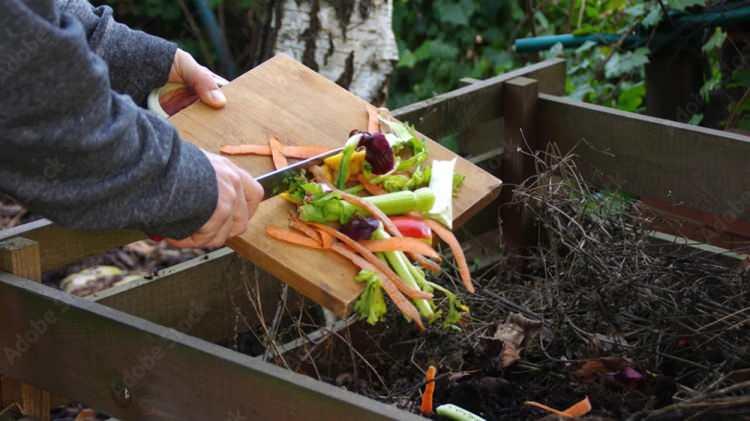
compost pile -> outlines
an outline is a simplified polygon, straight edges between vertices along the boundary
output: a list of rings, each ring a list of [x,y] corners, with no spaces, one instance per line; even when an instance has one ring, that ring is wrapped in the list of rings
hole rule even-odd
[[[426,370],[431,364],[437,368],[435,404],[454,403],[487,419],[538,419],[546,414],[523,403],[534,400],[556,408],[565,408],[588,397],[593,408],[588,417],[610,419],[735,419],[741,414],[750,415],[750,284],[744,262],[723,258],[680,244],[653,240],[647,227],[651,221],[636,202],[615,193],[598,192],[583,183],[571,156],[561,157],[552,150],[536,157],[539,175],[515,189],[514,204],[525,206],[536,221],[539,243],[525,256],[503,256],[503,261],[475,274],[478,294],[459,293],[472,312],[458,332],[434,326],[421,334],[409,327],[397,311],[390,311],[386,322],[373,327],[361,322],[275,358],[278,364],[418,414]],[[454,267],[439,282],[447,286],[460,286]],[[300,319],[290,330],[309,331],[311,327]]]

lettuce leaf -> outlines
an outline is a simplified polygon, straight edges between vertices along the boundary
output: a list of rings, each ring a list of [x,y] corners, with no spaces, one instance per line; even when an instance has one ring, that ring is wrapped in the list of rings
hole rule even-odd
[[[364,290],[354,305],[354,310],[364,319],[370,324],[373,325],[382,320],[387,312],[387,307],[384,298],[381,282],[379,278],[373,272],[366,270],[361,270],[355,278],[356,281],[366,283]]]

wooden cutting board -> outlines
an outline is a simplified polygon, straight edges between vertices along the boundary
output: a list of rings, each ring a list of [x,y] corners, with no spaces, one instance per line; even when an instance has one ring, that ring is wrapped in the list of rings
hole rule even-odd
[[[343,145],[352,129],[367,129],[366,102],[288,56],[278,55],[250,71],[223,88],[229,103],[223,110],[217,111],[197,102],[171,118],[183,138],[211,152],[217,153],[221,145],[250,143],[267,144],[267,140],[272,134],[288,145],[328,145],[333,148]],[[353,279],[357,271],[352,264],[334,253],[312,250],[279,242],[265,236],[265,227],[271,224],[286,227],[291,205],[277,197],[263,202],[252,220],[249,231],[231,243],[236,252],[289,285],[305,296],[341,316],[348,315],[362,288]],[[466,220],[498,195],[501,185],[500,180],[464,159],[459,158],[456,171],[466,176],[465,184],[454,201],[454,217],[457,225]],[[231,157],[237,164],[254,175],[261,175],[273,169],[270,157]],[[457,155],[435,142],[427,140],[430,159],[451,159]]]

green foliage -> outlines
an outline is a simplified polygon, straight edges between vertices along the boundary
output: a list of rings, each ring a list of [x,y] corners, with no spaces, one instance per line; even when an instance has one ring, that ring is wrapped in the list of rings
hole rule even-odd
[[[493,0],[394,0],[394,25],[400,53],[400,60],[392,80],[389,106],[396,108],[456,88],[463,77],[485,78],[508,70],[517,64],[511,53],[509,41],[515,29],[515,23],[524,15],[515,2],[500,2]]]
[[[574,50],[563,50],[560,44],[541,54],[516,55],[512,47],[515,39],[533,36],[573,33],[577,34],[610,33],[625,35],[640,25],[647,33],[665,19],[657,0],[559,0],[542,2],[482,0],[394,0],[393,26],[396,34],[400,57],[391,81],[388,107],[395,108],[458,88],[462,78],[487,78],[544,58],[566,57],[568,65],[567,94],[576,99],[631,111],[643,111],[645,97],[644,66],[649,60],[650,51],[645,47],[629,50],[615,46],[597,46],[590,42]],[[97,3],[106,3],[115,8],[118,17],[127,23],[175,41],[210,66],[215,63],[211,47],[185,16],[181,4],[191,8],[193,3],[168,0],[93,0]],[[230,44],[244,48],[248,41],[240,36],[248,24],[247,17],[259,14],[266,4],[265,0],[210,0],[218,14],[225,18]],[[726,32],[718,30],[704,38],[703,52],[709,57],[711,71],[701,93],[705,102],[710,100],[712,92],[726,84],[738,87],[750,87],[750,76],[740,73],[728,80],[723,80],[719,67],[719,52],[726,39]],[[681,11],[706,4],[706,0],[662,0],[670,10]],[[456,140],[448,137],[444,143],[450,147]],[[692,122],[699,121],[701,116],[692,116]],[[740,112],[742,104],[736,107]]]

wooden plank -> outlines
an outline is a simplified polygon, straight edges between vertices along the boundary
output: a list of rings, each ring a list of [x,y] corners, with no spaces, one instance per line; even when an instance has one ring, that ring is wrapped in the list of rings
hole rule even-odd
[[[14,238],[0,243],[0,269],[35,282],[41,282],[41,270],[39,246],[36,242],[23,238]],[[43,421],[50,421],[50,394],[31,385],[3,377],[0,382],[3,394],[0,398],[3,408],[14,402],[20,403],[24,414],[29,415]],[[2,369],[0,372],[6,373]]]
[[[246,282],[253,290],[257,285],[264,318],[269,324],[275,312],[282,289],[281,283],[228,249],[224,248],[194,259],[163,271],[154,279],[145,279],[101,292],[85,298],[165,327],[176,329],[184,333],[212,342],[223,341],[233,337],[237,330],[246,331],[245,321],[255,328],[260,321],[249,301],[256,298],[247,296]],[[287,305],[291,308],[301,305],[301,298],[292,292],[287,298]],[[192,313],[201,317],[188,317]],[[191,323],[185,323],[185,319],[190,319]]]
[[[727,226],[750,222],[750,166],[747,161],[750,156],[750,138],[742,135],[703,128],[578,102],[567,99],[541,94],[539,98],[539,128],[544,139],[558,143],[565,152],[577,146],[576,152],[581,169],[588,179],[602,185],[613,186],[646,200],[653,199],[666,200],[673,205],[722,216]]]
[[[286,144],[303,145],[317,144],[334,148],[342,145],[353,128],[365,129],[367,124],[366,103],[327,79],[288,57],[280,55],[253,69],[224,88],[228,101],[227,107],[219,112],[201,104],[195,104],[170,119],[184,138],[211,152],[217,152],[222,145],[248,143],[265,144],[270,136],[276,136]],[[247,232],[230,243],[233,249],[282,281],[286,282],[302,294],[341,316],[347,315],[363,287],[352,280],[357,272],[352,264],[330,252],[321,252],[293,246],[268,238],[264,229],[269,225],[287,226],[291,206],[280,198],[273,198],[261,204]],[[455,222],[458,226],[498,195],[501,183],[497,178],[462,158],[458,158],[457,171],[466,176],[466,181],[454,203]],[[253,174],[262,174],[272,169],[271,160],[266,157],[232,157],[233,161]],[[427,138],[428,153],[432,159],[451,159],[457,156],[450,151]]]
[[[517,253],[521,252],[530,244],[532,232],[529,220],[521,206],[514,206],[508,205],[513,196],[513,187],[519,185],[535,173],[533,159],[529,155],[540,149],[538,142],[536,126],[538,85],[535,80],[522,77],[510,80],[504,86],[505,128],[505,145],[502,157],[502,178],[506,180],[501,199],[506,205],[501,208],[503,227],[503,238],[508,250]]]
[[[38,243],[40,248],[41,270],[45,272],[55,270],[80,260],[86,257],[102,253],[111,249],[131,243],[145,238],[144,234],[136,231],[129,230],[95,231],[72,230],[58,226],[46,220],[41,220],[25,224],[6,231],[2,231],[3,236],[8,237],[22,236]]]
[[[551,59],[472,84],[396,110],[394,114],[397,118],[412,123],[424,134],[436,139],[461,132],[492,120],[503,114],[503,83],[520,76],[539,80],[539,91],[557,95],[564,94],[564,86],[559,83],[565,79],[565,61],[561,59]]]
[[[285,420],[312,419],[407,420],[421,419],[392,407],[209,343],[95,303],[7,274],[0,274],[0,320],[4,320],[4,328],[0,330],[0,345],[15,351],[11,357],[0,359],[0,370],[73,398],[85,400],[87,404],[119,418],[133,420],[214,420],[223,419],[246,420],[252,419]],[[17,349],[16,342],[19,336],[25,340],[21,349]]]

